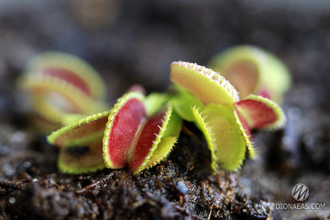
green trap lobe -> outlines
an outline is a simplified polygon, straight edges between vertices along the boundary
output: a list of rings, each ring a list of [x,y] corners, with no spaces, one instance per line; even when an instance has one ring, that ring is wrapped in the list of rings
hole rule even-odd
[[[233,171],[237,170],[241,165],[245,156],[246,148],[246,141],[236,120],[235,114],[233,109],[226,106],[213,104],[208,104],[204,110],[203,115],[207,116],[205,119],[205,123],[210,127],[212,132],[212,137],[216,139],[212,141],[215,143],[214,150],[217,164],[221,166],[221,168],[228,170]]]
[[[171,65],[171,75],[170,79],[176,84],[186,89],[190,92],[202,102],[205,104],[211,103],[215,103],[228,105],[232,105],[234,102],[239,100],[238,92],[236,90],[229,82],[217,73],[212,70],[196,64],[185,62],[180,61],[178,62],[173,62]]]
[[[244,137],[246,144],[246,145],[250,158],[255,159],[257,155],[257,153],[252,143],[252,137],[250,129],[247,123],[243,117],[242,117],[238,111],[235,111],[236,114],[235,115],[237,120],[237,124],[239,125],[243,138]]]
[[[184,120],[192,122],[195,118],[193,112],[192,107],[202,110],[204,106],[202,102],[189,92],[185,89],[181,88],[178,86],[175,87],[176,91],[175,95],[172,95],[170,100],[175,110],[180,116]]]
[[[58,160],[58,166],[61,172],[76,174],[96,171],[105,167],[102,155],[102,138],[104,131],[110,112],[108,111],[89,116],[73,123],[54,132],[47,137],[48,142],[53,145],[60,147],[60,152]]]
[[[148,117],[151,117],[156,114],[163,108],[164,108],[167,103],[169,100],[169,95],[163,93],[159,93],[153,92],[146,97],[144,103]]]
[[[158,163],[162,160],[166,158],[169,154],[174,146],[179,136],[181,129],[182,125],[182,121],[179,115],[174,111],[173,111],[169,108],[167,111],[164,122],[162,125],[163,129],[165,130],[159,144],[152,154],[151,158],[147,161],[146,162],[145,166],[140,167],[140,168],[149,167]],[[158,136],[160,135],[159,133]]]
[[[215,144],[216,137],[212,136],[215,134],[212,131],[212,127],[209,126],[209,123],[206,123],[205,118],[206,120],[207,116],[203,114],[203,112],[195,107],[191,108],[194,118],[194,122],[195,124],[198,128],[203,133],[205,138],[207,142],[208,147],[210,151],[211,157],[211,163],[210,165],[211,169],[216,170],[217,165],[216,162],[216,151],[215,153],[216,142]]]
[[[53,142],[54,145],[58,146],[62,146],[67,147],[65,146],[71,145],[78,142],[84,142],[83,140],[87,139],[95,134],[102,133],[104,129],[108,119],[106,115],[105,117],[97,119],[98,120],[93,120],[87,123],[85,123],[70,130],[58,136]],[[102,139],[102,135],[98,135],[101,139]]]

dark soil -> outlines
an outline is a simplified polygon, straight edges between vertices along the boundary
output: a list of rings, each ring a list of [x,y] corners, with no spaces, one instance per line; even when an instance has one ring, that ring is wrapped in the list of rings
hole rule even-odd
[[[56,172],[52,173],[56,168],[56,149],[46,144],[42,137],[26,149],[21,149],[19,153],[10,154],[7,161],[3,159],[1,166],[5,171],[14,173],[5,177],[0,181],[2,202],[1,207],[2,216],[6,219],[115,219],[203,219],[209,218],[226,219],[230,218],[237,219],[266,219],[271,211],[270,203],[262,200],[252,200],[240,190],[238,180],[235,174],[222,171],[212,174],[209,168],[210,158],[205,141],[202,136],[191,124],[186,124],[196,135],[197,141],[183,133],[180,135],[180,139],[174,150],[167,159],[157,166],[145,171],[141,175],[133,176],[127,169],[117,170],[105,170],[95,173],[83,175],[66,175]],[[38,146],[34,151],[28,149]],[[41,149],[47,149],[48,154]]]
[[[13,7],[0,3],[0,211],[0,219],[298,219],[324,219],[330,214],[330,103],[328,99],[330,92],[330,63],[328,59],[330,55],[330,15],[321,11],[302,11],[282,8],[264,8],[259,5],[250,5],[236,1],[158,1],[152,0],[140,1],[126,0],[108,7],[102,0],[95,1],[103,6],[94,10],[91,16],[84,17],[78,1],[66,1],[41,1],[32,5],[27,3]],[[256,161],[247,160],[243,168],[237,173],[223,172],[211,173],[208,167],[209,155],[203,139],[191,124],[185,125],[197,135],[199,141],[182,133],[178,143],[168,158],[158,165],[134,177],[126,170],[106,170],[84,175],[66,175],[59,172],[56,165],[58,150],[46,143],[45,138],[31,131],[27,111],[26,102],[16,86],[17,79],[23,72],[28,60],[40,51],[57,50],[72,53],[85,59],[101,73],[108,86],[108,102],[113,103],[133,82],[145,85],[148,91],[165,91],[169,84],[169,66],[172,61],[183,60],[205,65],[213,55],[237,44],[253,44],[275,53],[290,69],[293,79],[293,85],[282,104],[288,118],[286,128],[277,132],[255,131],[253,137],[260,155]],[[325,210],[281,210],[275,208],[275,203],[295,203],[289,192],[296,183],[304,183],[309,189],[308,203],[325,203]],[[114,11],[114,17],[108,17],[103,8]]]

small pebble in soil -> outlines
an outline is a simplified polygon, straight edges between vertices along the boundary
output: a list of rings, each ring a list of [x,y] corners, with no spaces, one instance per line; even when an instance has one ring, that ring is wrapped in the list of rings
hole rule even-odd
[[[187,193],[188,189],[184,182],[185,181],[178,181],[177,184],[177,189],[178,189],[180,193],[185,194]]]

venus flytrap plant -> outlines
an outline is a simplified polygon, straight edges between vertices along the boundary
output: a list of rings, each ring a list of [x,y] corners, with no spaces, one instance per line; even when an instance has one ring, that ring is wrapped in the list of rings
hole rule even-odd
[[[257,47],[244,45],[245,46],[237,46],[229,49],[215,56],[211,61],[209,65],[214,71],[218,72],[233,84],[240,94],[240,99],[250,94],[260,95],[276,102],[280,102],[290,86],[291,80],[288,70],[274,55]]]
[[[81,173],[94,171],[106,167],[114,169],[118,169],[128,166],[130,171],[135,174],[156,164],[165,158],[169,154],[177,139],[181,128],[181,118],[174,112],[170,103],[159,107],[158,111],[150,116],[146,110],[145,98],[140,92],[131,92],[126,94],[120,99],[111,111],[92,115],[52,133],[48,138],[49,143],[60,147],[60,154],[58,162],[59,169],[65,173]],[[80,163],[86,160],[86,163],[82,165]]]
[[[285,119],[284,113],[276,103],[260,96],[252,95],[246,97],[240,101],[238,93],[236,90],[226,79],[210,69],[195,64],[179,61],[181,62],[173,62],[171,66],[171,79],[178,87],[178,96],[174,98],[184,99],[183,88],[202,103],[197,105],[197,101],[188,102],[186,108],[177,107],[177,101],[173,102],[174,109],[180,108],[179,115],[184,118],[188,114],[190,120],[194,121],[196,125],[203,133],[210,149],[212,158],[211,166],[214,170],[217,165],[224,169],[234,171],[240,167],[244,159],[246,150],[253,159],[256,155],[255,149],[253,148],[250,136],[250,129],[259,128],[264,128],[269,129],[278,128],[284,125]],[[193,119],[189,116],[193,114]],[[196,100],[191,97],[190,100]]]
[[[204,134],[210,150],[212,159],[211,162],[211,167],[215,170],[218,165],[223,169],[230,170],[237,170],[244,160],[246,149],[248,146],[248,151],[251,156],[255,156],[255,152],[249,139],[241,125],[232,109],[224,105],[209,103],[211,104],[206,105],[202,112],[198,110],[200,109],[192,108],[195,118],[195,122],[197,126]]]
[[[58,159],[58,166],[60,171],[64,173],[71,173],[75,174],[91,172],[101,169],[105,167],[102,155],[102,139],[104,132],[106,122],[107,123],[110,111],[104,112],[92,115],[75,122],[56,131],[49,135],[47,139],[49,143],[60,148],[60,151]]]
[[[198,110],[202,111],[204,107],[204,104],[197,98],[185,89],[179,86],[176,85],[172,85],[172,90],[174,94],[170,95],[169,98],[174,108],[174,109],[182,118],[183,119],[187,121],[192,122],[196,119],[195,118],[193,111],[191,110],[191,106],[198,109]]]
[[[40,55],[31,62],[25,75],[20,81],[20,85],[31,94],[35,115],[35,120],[43,131],[49,129],[54,130],[64,125],[65,127],[54,132],[48,137],[48,142],[60,148],[60,152],[58,160],[58,166],[61,172],[75,174],[95,171],[105,167],[114,168],[120,168],[126,165],[135,174],[156,164],[168,155],[176,141],[181,128],[181,118],[174,112],[166,94],[153,93],[146,98],[144,97],[145,89],[139,85],[132,86],[111,111],[93,114],[107,107],[101,101],[105,94],[104,84],[95,70],[86,63],[78,58],[67,54],[51,52]],[[120,159],[125,162],[119,167]],[[114,138],[120,142],[113,141]]]
[[[138,93],[132,93],[123,97],[116,105],[113,109],[106,126],[105,134],[103,140],[103,149],[106,167],[116,169],[124,167],[128,165],[129,169],[135,174],[142,170],[154,165],[167,156],[175,143],[181,129],[181,120],[172,109],[170,104],[164,109],[154,115],[148,116],[146,110],[144,103],[144,97]]]
[[[210,69],[198,65],[185,62],[173,62],[171,66],[171,80],[175,83],[169,93],[152,93],[146,97],[144,88],[138,85],[132,86],[110,111],[102,111],[108,107],[102,102],[105,89],[102,81],[96,72],[90,66],[79,59],[69,55],[58,53],[47,53],[32,61],[25,77],[21,81],[22,87],[29,91],[32,96],[36,117],[43,128],[56,128],[65,126],[48,136],[48,142],[60,148],[58,166],[61,172],[76,174],[91,172],[105,168],[118,169],[127,167],[134,175],[155,165],[167,157],[175,144],[181,130],[182,119],[195,123],[204,135],[211,153],[211,166],[214,171],[219,166],[224,169],[234,171],[241,166],[247,151],[252,159],[257,155],[252,145],[250,129],[274,129],[283,126],[285,119],[284,114],[277,104],[270,100],[256,95],[249,95],[241,100],[237,91],[226,79]],[[94,114],[99,111],[104,112]]]
[[[99,75],[91,66],[80,59],[71,55],[57,52],[49,52],[38,56],[30,62],[26,72],[20,81],[20,86],[31,94],[34,111],[37,116],[35,119],[41,126],[42,130],[47,130],[60,127],[63,122],[63,117],[68,113],[73,113],[87,115],[104,110],[106,106],[102,101],[105,95],[105,87],[103,82]]]
[[[103,81],[99,75],[96,70],[87,63],[81,59],[72,55],[60,52],[46,52],[36,57],[30,62],[26,71],[32,74],[41,74],[45,76],[55,77],[64,81],[78,89],[95,100],[104,98],[106,90]]]
[[[165,93],[159,93],[153,92],[146,97],[144,101],[145,106],[146,114],[150,116],[155,114],[166,105],[169,101],[169,95]]]

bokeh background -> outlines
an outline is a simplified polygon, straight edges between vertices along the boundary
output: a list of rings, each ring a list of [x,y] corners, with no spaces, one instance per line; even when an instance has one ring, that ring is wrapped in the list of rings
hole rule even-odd
[[[37,0],[2,0],[0,4],[0,15],[1,47],[0,57],[2,62],[1,68],[12,68],[19,72],[23,71],[28,60],[37,53],[48,50],[56,50],[71,53],[83,58],[100,71],[109,82],[109,99],[112,100],[124,91],[125,87],[133,83],[140,83],[144,85],[150,90],[165,90],[169,83],[168,77],[170,62],[177,60],[183,60],[206,65],[212,56],[231,46],[239,44],[250,44],[257,45],[276,54],[287,64],[294,75],[300,71],[318,72],[314,66],[305,66],[298,57],[305,56],[309,59],[317,59],[322,64],[326,60],[326,56],[319,56],[320,48],[325,49],[329,48],[328,15],[330,5],[325,1],[235,1],[215,1],[211,0],[195,1],[191,0],[165,1],[150,0],[142,1],[127,0],[123,1],[113,0],[63,0],[57,1],[45,0],[41,1]],[[326,65],[315,65],[319,68],[326,68]]]
[[[330,76],[330,2],[326,0],[291,0],[249,1],[233,0],[229,1],[211,0],[80,0],[1,0],[0,5],[0,119],[2,134],[14,134],[14,142],[19,144],[23,134],[22,117],[25,111],[22,105],[23,100],[16,85],[29,60],[41,52],[53,50],[74,54],[84,59],[100,72],[107,85],[107,102],[114,103],[130,85],[137,83],[144,85],[148,91],[165,91],[170,83],[169,74],[171,62],[181,60],[207,65],[210,59],[216,54],[232,46],[243,44],[255,45],[274,53],[286,64],[292,74],[293,86],[283,101],[283,107],[288,116],[288,125],[283,131],[269,134],[257,133],[255,138],[261,157],[257,162],[248,162],[247,167],[241,173],[242,184],[247,193],[258,195],[264,199],[280,202],[292,202],[289,193],[292,186],[302,181],[310,187],[310,202],[327,202],[327,211],[278,211],[278,216],[299,219],[291,216],[304,216],[309,219],[322,219],[329,213],[330,165]],[[5,140],[0,140],[0,154],[5,155],[6,149]],[[1,167],[2,171],[7,172],[5,168]]]

